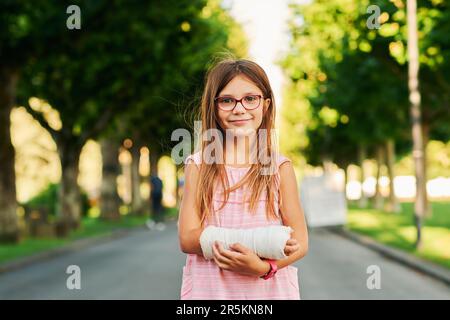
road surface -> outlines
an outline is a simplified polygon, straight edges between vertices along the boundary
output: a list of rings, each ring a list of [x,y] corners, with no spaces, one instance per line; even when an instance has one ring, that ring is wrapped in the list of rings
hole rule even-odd
[[[176,223],[171,221],[165,230],[138,230],[125,237],[66,254],[13,271],[0,274],[0,299],[179,299],[182,266],[185,262],[185,256],[179,249]],[[294,265],[299,268],[299,280],[302,299],[450,299],[450,287],[440,282],[388,259],[369,249],[331,232],[322,229],[310,231],[310,249],[307,256]],[[66,272],[69,265],[80,266],[81,289],[68,289],[66,283],[69,276]],[[368,277],[367,268],[372,265],[379,266],[381,289],[368,289],[367,284]]]

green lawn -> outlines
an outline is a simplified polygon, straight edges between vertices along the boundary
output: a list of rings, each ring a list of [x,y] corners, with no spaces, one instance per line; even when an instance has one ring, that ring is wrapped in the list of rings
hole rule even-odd
[[[166,208],[166,210],[165,215],[166,219],[174,219],[176,220],[178,218],[179,208]]]
[[[423,246],[420,252],[414,248],[416,236],[416,230],[414,224],[413,207],[413,203],[402,203],[402,212],[398,214],[394,214],[372,209],[361,209],[351,206],[349,210],[348,219],[348,228],[353,231],[369,236],[380,242],[406,251],[423,258],[450,268],[450,202],[432,202],[433,213],[431,217],[426,218],[422,231]]]
[[[148,218],[147,216],[138,216],[124,215],[120,221],[103,221],[98,218],[87,217],[83,218],[81,228],[73,232],[66,239],[50,238],[26,238],[17,244],[0,244],[0,263],[37,253],[43,251],[62,246],[75,240],[90,237],[100,236],[110,234],[115,230],[125,228],[131,228],[144,224]],[[166,210],[166,215],[168,216],[172,215],[174,209],[170,208]]]

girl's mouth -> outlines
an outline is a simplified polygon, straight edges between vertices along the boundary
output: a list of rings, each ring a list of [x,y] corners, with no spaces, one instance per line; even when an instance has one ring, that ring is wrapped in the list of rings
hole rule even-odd
[[[234,125],[241,126],[239,125],[243,125],[249,122],[252,119],[241,119],[243,120],[228,121],[230,122]]]

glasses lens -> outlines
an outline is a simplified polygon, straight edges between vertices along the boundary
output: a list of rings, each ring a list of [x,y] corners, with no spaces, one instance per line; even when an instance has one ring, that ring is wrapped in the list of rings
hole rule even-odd
[[[234,107],[236,103],[236,101],[234,98],[228,97],[220,97],[222,98],[218,98],[217,101],[219,107],[224,110],[232,110]]]
[[[248,95],[250,96],[246,96],[243,98],[243,102],[245,107],[250,109],[258,107],[260,102],[260,96],[254,95]]]

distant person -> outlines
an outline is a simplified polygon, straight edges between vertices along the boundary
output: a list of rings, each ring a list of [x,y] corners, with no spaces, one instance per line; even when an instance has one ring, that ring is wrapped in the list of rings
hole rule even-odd
[[[152,214],[154,218],[155,222],[162,222],[163,218],[162,196],[163,184],[162,180],[157,176],[155,175],[151,175],[150,179],[151,185],[151,196]]]

